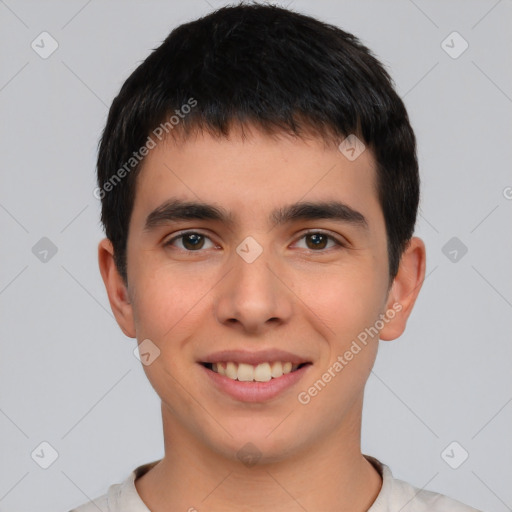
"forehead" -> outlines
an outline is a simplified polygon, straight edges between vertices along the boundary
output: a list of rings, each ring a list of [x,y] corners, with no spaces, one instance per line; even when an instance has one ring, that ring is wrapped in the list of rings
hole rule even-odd
[[[269,135],[255,129],[243,137],[241,132],[233,131],[226,137],[219,137],[204,133],[197,133],[183,140],[165,139],[148,153],[137,178],[133,215],[142,229],[142,216],[146,216],[169,199],[220,204],[224,213],[234,222],[241,221],[243,216],[262,218],[263,211],[268,222],[274,221],[278,207],[298,202],[325,201],[339,201],[357,211],[364,209],[371,218],[371,210],[379,207],[377,198],[375,164],[371,151],[365,150],[354,160],[349,160],[335,144],[330,145],[320,138],[302,139],[285,134]]]

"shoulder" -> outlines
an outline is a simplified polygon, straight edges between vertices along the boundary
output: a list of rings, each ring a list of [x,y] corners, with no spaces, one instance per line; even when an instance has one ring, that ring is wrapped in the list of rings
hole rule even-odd
[[[450,497],[436,492],[424,490],[413,486],[410,484],[401,480],[394,479],[394,489],[398,499],[402,499],[402,507],[401,512],[482,512],[466,504],[456,500]],[[403,499],[398,497],[403,495]]]
[[[414,486],[404,481],[394,478],[389,467],[373,457],[365,456],[381,474],[383,481],[382,488],[376,500],[368,512],[384,512],[400,510],[400,512],[482,512],[478,510],[452,498],[438,493],[421,489]]]
[[[161,460],[156,460],[137,467],[130,474],[123,482],[110,485],[106,493],[71,510],[68,512],[150,512],[145,505],[138,494],[134,483],[135,479],[143,475],[158,463]]]
[[[132,473],[126,480],[121,483],[111,484],[106,493],[75,508],[68,512],[128,512],[128,510],[123,510],[123,507],[128,505],[133,506],[133,502],[128,500],[132,497],[130,493],[131,486],[133,483],[134,473]]]

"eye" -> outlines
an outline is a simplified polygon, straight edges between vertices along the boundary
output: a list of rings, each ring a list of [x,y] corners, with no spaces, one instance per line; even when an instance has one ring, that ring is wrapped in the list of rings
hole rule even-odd
[[[187,232],[183,232],[175,236],[164,243],[164,246],[173,246],[176,240],[181,240],[182,246],[180,249],[190,252],[196,252],[201,249],[205,248],[205,241],[209,240],[211,244],[211,248],[215,246],[209,237],[200,233],[189,231]]]
[[[329,241],[333,243],[330,248],[338,246],[341,247],[345,247],[345,245],[333,236],[328,234],[321,231],[309,231],[302,236],[299,240],[306,240],[306,248],[318,252],[325,249]]]
[[[164,243],[164,246],[176,246],[175,242],[179,240],[182,246],[178,248],[187,252],[198,252],[202,249],[212,248],[216,246],[207,235],[193,231],[187,231],[179,234],[173,237]],[[313,251],[318,252],[335,247],[345,247],[345,244],[341,242],[333,236],[321,231],[310,231],[302,235],[299,240],[305,240],[306,246],[305,248]],[[210,245],[205,247],[206,241],[209,241]],[[331,247],[327,246],[331,241]]]

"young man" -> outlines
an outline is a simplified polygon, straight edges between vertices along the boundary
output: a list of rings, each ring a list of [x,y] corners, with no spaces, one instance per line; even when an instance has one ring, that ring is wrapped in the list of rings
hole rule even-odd
[[[74,510],[79,512],[272,511],[403,512],[476,510],[443,495],[421,490],[394,478],[386,465],[360,451],[363,392],[376,357],[379,339],[392,340],[402,335],[425,276],[425,247],[413,234],[419,197],[419,179],[414,135],[404,106],[382,66],[354,36],[311,18],[270,5],[243,5],[223,8],[199,20],[178,27],[129,77],[112,105],[99,150],[97,197],[102,200],[102,219],[107,236],[99,245],[99,265],[113,312],[124,334],[137,339],[145,373],[161,400],[165,447],[164,458],[136,468],[123,483],[111,486],[105,495]]]

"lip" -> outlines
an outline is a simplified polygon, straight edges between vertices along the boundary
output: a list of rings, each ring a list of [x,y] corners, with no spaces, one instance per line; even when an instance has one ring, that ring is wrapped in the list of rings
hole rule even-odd
[[[282,362],[290,362],[295,365],[296,364],[310,363],[311,361],[289,352],[275,349],[268,349],[255,352],[251,352],[239,350],[226,350],[213,353],[206,356],[198,362],[205,363],[234,362],[255,365],[267,362],[271,363],[279,361]]]
[[[246,402],[263,402],[274,398],[285,391],[289,389],[300,380],[312,365],[311,363],[305,365],[292,372],[270,380],[266,382],[246,382],[231,379],[225,376],[221,375],[198,363],[198,365],[213,384],[216,389],[230,396],[236,400]],[[213,362],[225,361],[227,359],[221,359]],[[289,362],[289,359],[284,360]]]

